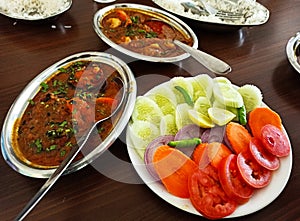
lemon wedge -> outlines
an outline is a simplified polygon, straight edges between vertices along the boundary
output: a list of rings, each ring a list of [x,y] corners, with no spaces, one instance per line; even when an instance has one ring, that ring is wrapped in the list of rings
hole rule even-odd
[[[208,110],[211,106],[211,102],[210,101],[207,97],[201,96],[199,97],[198,97],[194,104],[194,110],[195,110],[203,114],[208,116]]]
[[[214,122],[207,116],[195,110],[189,110],[188,113],[189,117],[193,123],[194,123],[200,127],[205,128],[211,128],[215,126]]]
[[[208,109],[208,114],[211,120],[216,124],[220,126],[226,125],[228,123],[236,117],[236,115],[229,111],[225,109],[214,107]]]

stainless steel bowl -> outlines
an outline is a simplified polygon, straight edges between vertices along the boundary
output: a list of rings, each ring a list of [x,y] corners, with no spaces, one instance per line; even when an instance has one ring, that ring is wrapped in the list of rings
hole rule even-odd
[[[147,6],[138,4],[127,4],[117,4],[108,6],[101,9],[95,13],[93,21],[94,29],[100,38],[106,43],[113,48],[123,53],[132,57],[140,60],[144,60],[154,62],[174,62],[182,60],[190,56],[187,52],[181,55],[173,57],[160,57],[148,56],[137,53],[129,50],[115,43],[105,36],[100,26],[101,21],[110,11],[118,8],[123,9],[135,9],[141,12],[147,13],[153,15],[158,19],[163,21],[167,23],[183,33],[187,36],[191,37],[193,39],[193,43],[192,47],[197,48],[198,46],[198,40],[196,35],[190,27],[182,21],[176,17],[162,10]]]
[[[67,3],[64,8],[59,9],[59,10],[54,12],[51,14],[45,15],[41,15],[36,13],[30,14],[21,14],[14,12],[7,11],[0,7],[0,14],[2,14],[8,17],[21,20],[26,20],[31,21],[42,20],[54,17],[63,13],[70,9],[72,4],[72,0],[67,0]],[[0,5],[1,7],[1,3]]]
[[[103,140],[101,144],[94,148],[91,152],[86,154],[83,158],[71,164],[64,173],[67,174],[78,170],[90,163],[95,159],[117,139],[127,124],[133,111],[136,97],[136,82],[133,74],[129,67],[120,59],[110,54],[99,52],[83,52],[64,58],[46,69],[34,78],[24,89],[14,102],[8,112],[3,125],[1,136],[1,148],[2,154],[6,162],[16,171],[24,175],[37,178],[47,178],[53,173],[55,169],[45,169],[37,168],[25,163],[21,160],[18,157],[14,150],[12,138],[12,135],[14,131],[14,125],[16,120],[21,117],[28,104],[28,100],[33,98],[40,89],[40,83],[51,77],[59,69],[77,61],[96,61],[110,65],[118,71],[124,83],[125,97],[123,101],[122,112],[110,134]]]
[[[286,53],[289,61],[294,68],[299,74],[300,72],[300,37],[300,33],[299,31],[296,35],[290,38],[286,46]]]

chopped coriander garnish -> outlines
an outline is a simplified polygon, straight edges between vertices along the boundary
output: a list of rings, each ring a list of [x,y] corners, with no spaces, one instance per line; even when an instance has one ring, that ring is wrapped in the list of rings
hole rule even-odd
[[[139,22],[139,16],[131,16],[130,18],[133,23],[136,24]]]
[[[36,103],[31,99],[28,100],[29,104],[34,105]]]
[[[68,122],[66,121],[64,121],[58,126],[63,127],[66,125],[67,125]]]
[[[153,38],[157,37],[157,33],[153,32],[147,32],[145,36],[147,38]]]
[[[40,153],[42,150],[42,143],[41,139],[36,139],[34,142],[35,147],[37,148],[37,152]]]
[[[72,147],[73,145],[70,141],[65,144],[65,145],[69,147]]]
[[[46,151],[51,151],[56,149],[57,145],[52,145],[48,148],[46,148]]]
[[[43,82],[39,85],[42,87],[42,91],[44,92],[48,92],[47,91],[49,88],[48,84],[44,82]]]
[[[62,150],[61,149],[60,154],[61,157],[65,156],[66,152],[66,150]]]
[[[68,71],[64,68],[59,68],[58,70],[61,72],[65,73],[66,72]]]

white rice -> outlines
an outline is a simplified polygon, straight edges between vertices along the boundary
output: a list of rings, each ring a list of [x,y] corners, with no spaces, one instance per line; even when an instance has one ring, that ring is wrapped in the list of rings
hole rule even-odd
[[[261,5],[257,4],[255,0],[203,0],[215,8],[219,10],[231,12],[236,12],[241,13],[245,16],[238,20],[228,20],[224,21],[220,19],[213,15],[207,15],[209,16],[203,15],[195,14],[190,11],[185,11],[184,7],[181,4],[181,2],[191,2],[197,5],[197,0],[153,0],[156,4],[169,11],[185,17],[206,22],[211,22],[225,24],[248,25],[258,24],[265,21],[268,15],[265,8]]]
[[[10,15],[15,16],[13,17],[28,18],[40,18],[49,17],[58,14],[58,12],[63,11],[70,3],[66,0],[0,0],[0,9]]]

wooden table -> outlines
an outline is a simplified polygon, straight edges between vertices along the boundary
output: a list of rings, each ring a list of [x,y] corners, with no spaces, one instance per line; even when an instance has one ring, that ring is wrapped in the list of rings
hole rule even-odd
[[[278,1],[274,0],[261,0],[260,2],[270,10],[271,14],[269,21],[264,25],[253,27],[247,27],[237,30],[220,31],[200,26],[193,22],[187,21],[196,33],[199,39],[199,48],[224,60],[232,66],[233,70],[227,77],[236,85],[242,85],[246,83],[254,84],[261,88],[264,96],[264,102],[280,114],[290,138],[293,149],[293,166],[291,176],[284,190],[276,200],[265,208],[242,218],[249,220],[300,220],[300,135],[300,76],[290,65],[286,56],[285,49],[288,39],[300,30],[300,2],[295,0]],[[180,220],[204,220],[204,218],[183,211],[165,202],[142,183],[132,166],[124,167],[116,165],[105,169],[109,174],[101,173],[92,166],[88,166],[78,172],[62,177],[29,215],[26,220]],[[25,22],[17,21],[1,15],[0,20],[0,92],[1,96],[0,115],[1,128],[7,112],[12,103],[25,86],[29,82],[44,69],[59,60],[74,53],[86,51],[107,51],[110,47],[100,40],[94,31],[92,25],[92,20],[94,13],[105,5],[95,3],[91,0],[74,0],[72,8],[67,12],[55,20],[47,23]],[[0,220],[12,220],[44,183],[44,180],[31,178],[19,174],[10,168],[2,158],[0,162]],[[191,74],[209,72],[190,58],[175,64],[165,64],[136,61],[129,63],[138,81],[138,93],[142,94],[163,79],[158,78],[150,82],[146,76],[154,74],[171,77],[182,75],[187,76],[186,67]],[[125,161],[129,161],[123,133],[109,151]],[[129,1],[157,7],[151,0]],[[103,164],[101,158],[95,162],[98,166]],[[122,58],[127,59],[124,55],[117,54]],[[136,184],[132,184],[133,179]]]

